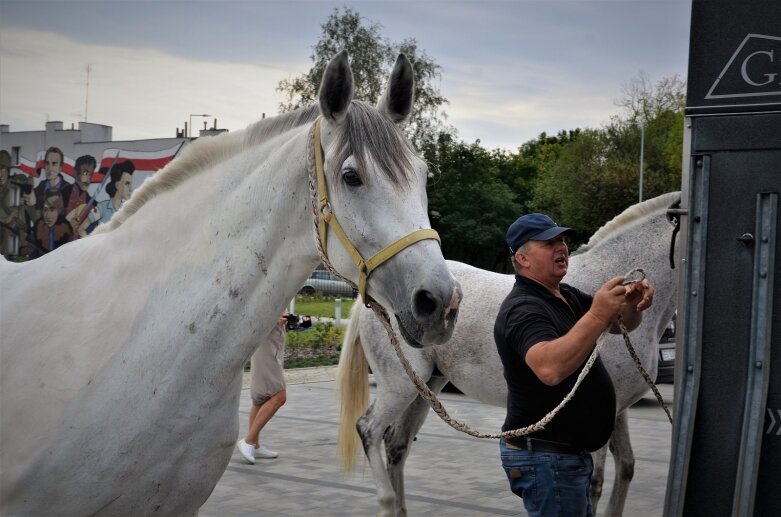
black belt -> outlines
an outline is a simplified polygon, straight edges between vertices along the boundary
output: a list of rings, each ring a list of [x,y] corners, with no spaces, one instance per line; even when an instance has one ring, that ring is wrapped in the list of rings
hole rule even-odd
[[[558,442],[526,437],[505,438],[505,442],[512,448],[516,448],[530,451],[549,452],[564,454],[584,454],[585,450],[576,446]]]

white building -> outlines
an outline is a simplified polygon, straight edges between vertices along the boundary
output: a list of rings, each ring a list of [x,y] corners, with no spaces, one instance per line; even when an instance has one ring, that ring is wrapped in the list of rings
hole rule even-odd
[[[112,141],[113,127],[87,122],[78,122],[78,129],[74,128],[64,129],[61,121],[51,121],[46,123],[44,131],[26,131],[12,132],[8,124],[0,124],[0,148],[9,152],[13,163],[18,164],[24,159],[35,161],[37,153],[53,146],[60,148],[66,156],[74,158],[88,154],[100,159],[106,149],[120,149],[130,151],[157,151],[169,148],[191,139],[184,136],[185,131],[177,131],[175,137],[140,140]],[[199,136],[211,136],[228,130],[214,128],[199,130]]]
[[[43,154],[49,147],[58,147],[66,157],[62,170],[65,180],[72,183],[73,166],[76,159],[84,155],[91,155],[106,171],[118,159],[131,159],[137,168],[133,176],[133,189],[138,188],[142,182],[174,157],[179,151],[193,139],[185,136],[188,131],[176,131],[176,137],[139,140],[113,141],[112,136],[112,126],[79,121],[77,128],[64,129],[61,121],[51,121],[46,123],[44,131],[26,131],[12,132],[9,124],[0,124],[0,149],[8,152],[11,157],[11,175],[21,174],[34,178],[35,185],[45,177],[43,169]],[[11,255],[18,253],[19,241],[17,236],[4,231],[0,240],[0,250],[8,250]],[[18,206],[22,203],[19,184],[12,181],[12,188],[6,192],[4,202],[10,206]],[[99,183],[92,183],[88,192],[97,201],[109,198]],[[216,125],[211,129],[199,130],[199,136],[212,136],[228,130],[216,129]]]

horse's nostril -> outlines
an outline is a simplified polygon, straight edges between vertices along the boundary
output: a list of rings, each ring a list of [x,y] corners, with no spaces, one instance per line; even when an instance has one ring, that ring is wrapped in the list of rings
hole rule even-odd
[[[428,317],[436,313],[439,309],[441,305],[433,295],[429,291],[423,290],[419,290],[414,296],[413,302],[416,315],[424,317]]]

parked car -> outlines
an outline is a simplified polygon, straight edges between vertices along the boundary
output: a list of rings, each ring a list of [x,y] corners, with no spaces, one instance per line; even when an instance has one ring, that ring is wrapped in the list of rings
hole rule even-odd
[[[357,294],[357,290],[353,288],[350,284],[332,274],[330,271],[322,269],[316,269],[310,276],[299,290],[300,294],[312,295],[318,293],[325,296],[349,297],[354,298]]]
[[[658,348],[659,355],[657,376],[655,381],[657,384],[662,383],[674,383],[674,369],[676,350],[675,316],[673,318],[661,337]]]

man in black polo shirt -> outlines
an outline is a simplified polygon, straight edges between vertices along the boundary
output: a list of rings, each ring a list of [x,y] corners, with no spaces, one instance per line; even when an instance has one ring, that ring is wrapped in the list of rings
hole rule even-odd
[[[502,305],[495,323],[494,336],[508,386],[507,416],[502,431],[517,429],[535,424],[557,406],[571,390],[603,330],[619,333],[616,323],[619,314],[630,331],[641,323],[641,312],[651,305],[654,291],[647,280],[626,286],[622,285],[623,277],[615,277],[604,284],[593,297],[561,282],[567,272],[569,255],[564,236],[573,230],[558,225],[544,214],[527,214],[515,221],[508,229],[506,238],[516,275],[516,283]],[[614,426],[616,406],[614,387],[602,361],[598,358],[578,388],[574,396],[543,429],[526,436],[500,441],[501,460],[513,492],[523,499],[525,507],[530,516],[589,516],[593,514],[589,498],[589,489],[593,463],[589,453],[602,447],[610,437]]]

